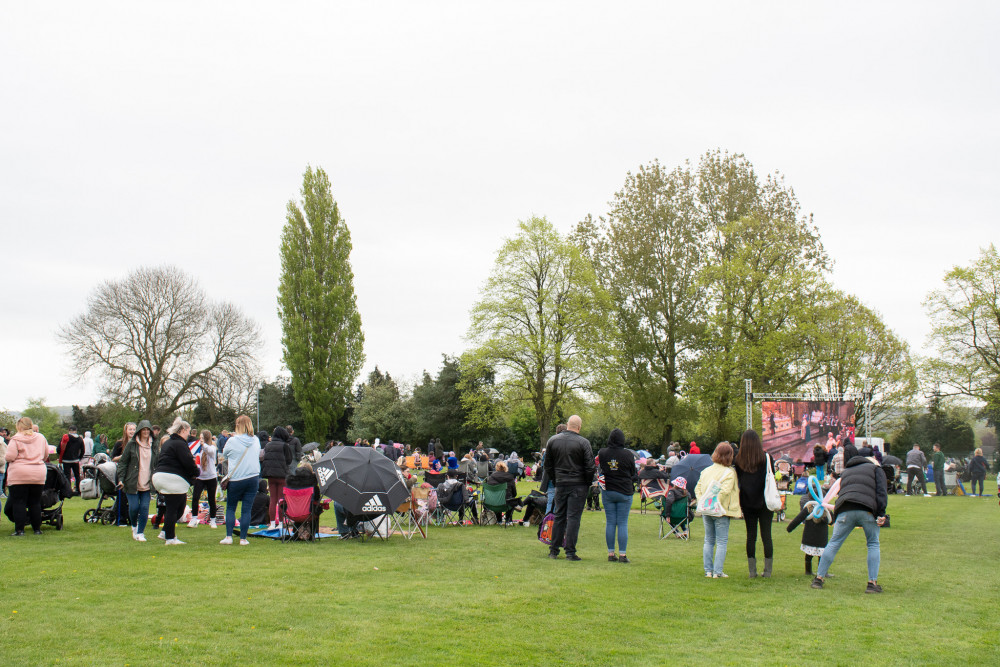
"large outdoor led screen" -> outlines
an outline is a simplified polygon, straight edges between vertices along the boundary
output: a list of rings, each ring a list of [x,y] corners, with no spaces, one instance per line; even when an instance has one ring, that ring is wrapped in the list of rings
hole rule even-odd
[[[828,451],[835,444],[839,445],[854,439],[855,407],[853,401],[763,401],[762,406],[762,438],[764,450],[771,454],[772,458],[789,457],[795,462],[812,462],[815,445],[819,445]]]

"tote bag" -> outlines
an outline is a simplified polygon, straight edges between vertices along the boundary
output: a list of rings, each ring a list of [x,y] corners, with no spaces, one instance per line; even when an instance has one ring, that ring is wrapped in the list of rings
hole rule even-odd
[[[781,498],[778,492],[774,475],[771,471],[771,459],[768,453],[766,456],[765,481],[764,497],[767,508],[771,511],[780,511],[782,508]]]
[[[712,481],[705,493],[698,499],[695,514],[701,516],[720,517],[726,514],[719,501],[719,494],[721,490],[721,484],[717,481]]]

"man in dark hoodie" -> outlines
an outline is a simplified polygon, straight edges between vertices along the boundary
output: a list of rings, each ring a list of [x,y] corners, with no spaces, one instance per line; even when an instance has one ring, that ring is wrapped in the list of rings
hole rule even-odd
[[[638,478],[633,455],[625,447],[625,436],[621,429],[615,428],[611,432],[606,446],[599,451],[597,459],[600,474],[604,479],[603,498],[606,516],[606,541],[608,549],[608,561],[613,562],[630,563],[626,553],[628,537],[628,519]],[[617,531],[618,553],[615,552],[615,539]]]
[[[65,446],[61,452],[60,458],[67,482],[69,482],[72,473],[74,488],[73,494],[79,495],[80,475],[81,475],[80,462],[85,450],[83,439],[78,435],[76,426],[70,427]]]
[[[880,559],[879,528],[884,524],[887,505],[887,485],[884,471],[873,459],[860,455],[853,445],[847,444],[844,451],[845,467],[840,479],[841,484],[834,511],[834,525],[833,534],[821,557],[817,574],[810,586],[822,590],[825,578],[840,547],[856,526],[863,527],[867,542],[867,555],[868,580],[866,593],[875,594],[883,592],[877,581]]]

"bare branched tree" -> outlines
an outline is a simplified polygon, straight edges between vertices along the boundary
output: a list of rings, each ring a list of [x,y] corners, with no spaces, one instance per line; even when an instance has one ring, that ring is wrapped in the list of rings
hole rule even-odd
[[[77,316],[61,329],[58,336],[69,352],[72,370],[79,375],[98,374],[108,396],[140,410],[151,419],[158,420],[205,399],[237,409],[246,407],[260,373],[255,355],[260,345],[259,326],[231,303],[212,303],[194,279],[175,267],[139,268],[121,280],[105,282],[90,296],[85,313]]]

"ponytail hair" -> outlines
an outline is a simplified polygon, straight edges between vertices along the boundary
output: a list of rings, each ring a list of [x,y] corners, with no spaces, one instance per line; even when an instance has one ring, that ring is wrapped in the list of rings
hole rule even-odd
[[[166,432],[171,435],[177,434],[181,430],[190,429],[190,424],[182,419],[178,415]]]

